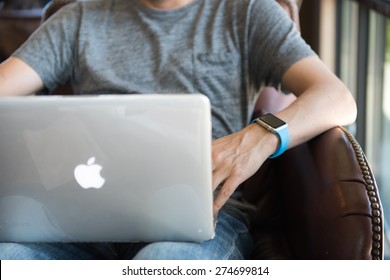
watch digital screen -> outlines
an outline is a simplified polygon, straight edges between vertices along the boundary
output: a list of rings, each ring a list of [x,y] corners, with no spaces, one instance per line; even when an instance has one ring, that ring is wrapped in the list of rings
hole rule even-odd
[[[267,114],[261,117],[260,118],[260,119],[269,125],[274,128],[277,128],[282,126],[286,124],[285,122],[271,114]]]

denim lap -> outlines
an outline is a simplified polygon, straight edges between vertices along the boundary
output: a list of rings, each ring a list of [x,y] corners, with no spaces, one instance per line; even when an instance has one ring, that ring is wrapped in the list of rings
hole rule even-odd
[[[232,215],[230,210],[228,215],[225,211],[220,212],[216,229],[216,236],[211,240],[200,243],[184,242],[157,242],[148,244],[142,243],[33,243],[0,243],[0,260],[21,260],[44,259],[48,260],[53,259],[67,260],[71,259],[92,260],[133,259],[151,260],[166,259],[176,259],[180,260],[193,259],[243,259],[247,257],[252,248],[252,240],[244,219],[237,215]]]
[[[117,258],[117,254],[111,244],[107,243],[0,243],[0,259],[3,260],[108,260]]]
[[[252,251],[253,241],[245,222],[240,220],[240,218],[235,217],[224,212],[220,212],[218,219],[218,222],[216,228],[216,236],[211,240],[200,243],[184,242],[156,242],[147,245],[138,252],[133,259],[142,260],[217,260],[234,259],[238,260],[247,258]]]

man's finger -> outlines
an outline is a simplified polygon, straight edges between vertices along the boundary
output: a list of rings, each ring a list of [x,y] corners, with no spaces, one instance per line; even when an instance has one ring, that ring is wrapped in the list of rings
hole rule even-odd
[[[216,216],[225,203],[226,203],[233,193],[238,186],[240,181],[238,177],[232,176],[231,175],[224,183],[217,195],[214,201],[214,205],[213,209],[214,213],[214,216]]]

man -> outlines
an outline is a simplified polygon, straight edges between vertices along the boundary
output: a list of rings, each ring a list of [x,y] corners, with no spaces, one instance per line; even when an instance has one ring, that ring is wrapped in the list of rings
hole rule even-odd
[[[0,95],[30,95],[45,87],[52,89],[70,79],[75,92],[82,94],[145,92],[200,92],[209,97],[212,105],[213,139],[212,151],[213,169],[213,188],[217,193],[214,203],[214,213],[219,216],[214,240],[198,244],[162,242],[145,245],[119,244],[0,244],[0,257],[9,258],[100,258],[173,259],[238,259],[247,257],[252,249],[247,220],[251,208],[242,201],[236,188],[256,172],[267,158],[279,155],[284,149],[296,146],[332,127],[352,123],[356,116],[356,108],[354,100],[347,88],[325,66],[303,41],[293,24],[275,1],[263,0],[108,0],[80,2],[65,7],[44,24],[14,55],[0,66]],[[286,139],[264,129],[259,121],[250,125],[250,117],[258,91],[265,85],[276,85],[281,84],[297,96],[296,102],[274,116],[288,124]]]

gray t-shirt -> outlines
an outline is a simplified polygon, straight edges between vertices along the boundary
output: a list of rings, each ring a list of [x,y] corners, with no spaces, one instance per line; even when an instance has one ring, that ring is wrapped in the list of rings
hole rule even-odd
[[[35,69],[48,89],[53,89],[58,85],[71,81],[76,94],[117,94],[140,93],[201,93],[209,97],[212,105],[213,139],[238,131],[250,122],[255,97],[262,85],[279,85],[282,76],[293,63],[314,53],[303,40],[286,14],[274,0],[195,0],[185,7],[174,10],[152,10],[143,6],[136,0],[98,0],[96,1],[80,1],[66,6],[45,22],[15,54]]]

